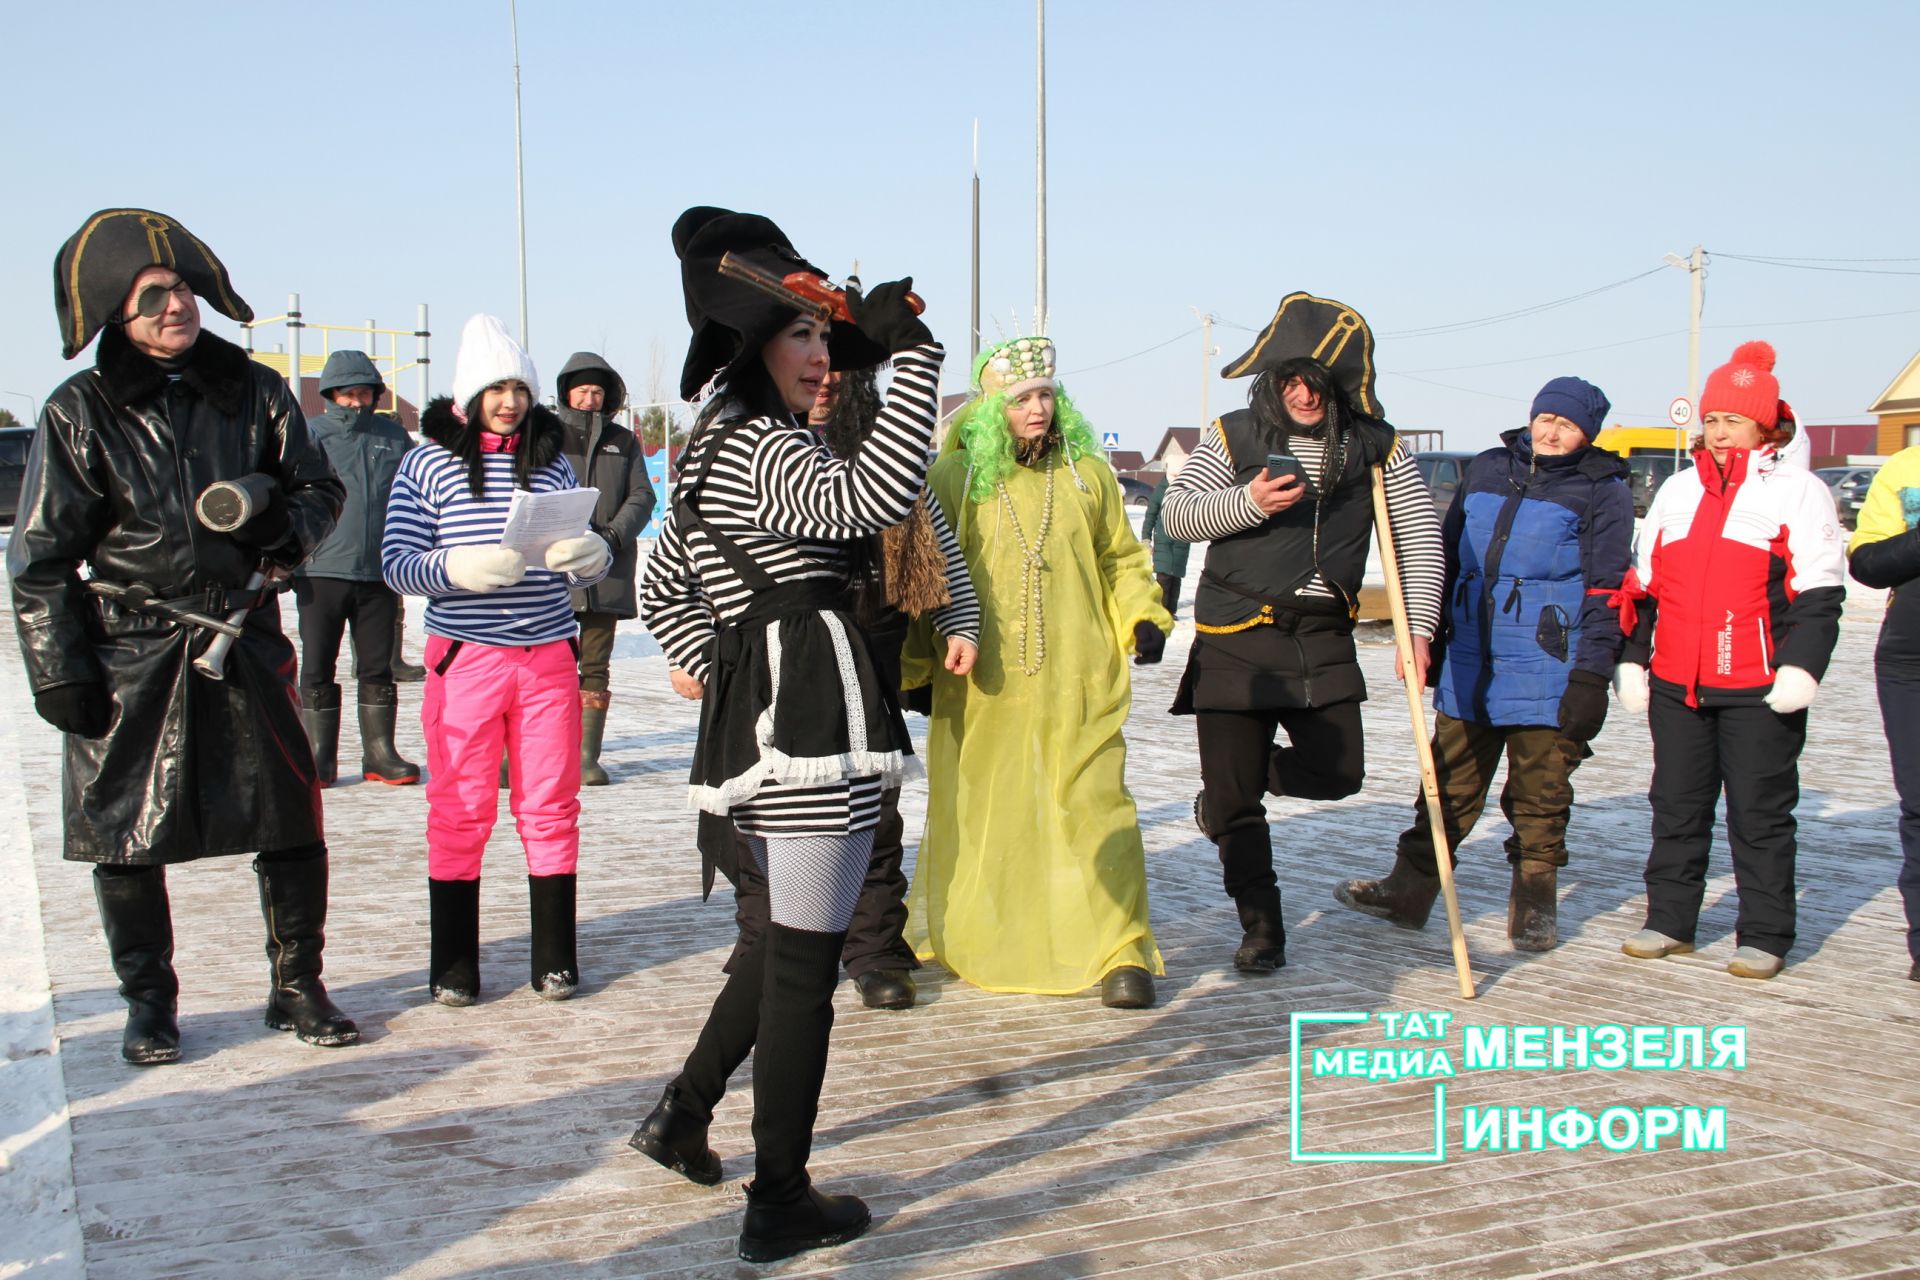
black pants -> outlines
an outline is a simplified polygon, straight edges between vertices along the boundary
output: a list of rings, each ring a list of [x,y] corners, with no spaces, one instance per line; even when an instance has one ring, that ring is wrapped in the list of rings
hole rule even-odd
[[[1364,742],[1360,703],[1351,702],[1315,709],[1265,709],[1246,711],[1199,711],[1196,716],[1200,763],[1209,825],[1215,830],[1226,893],[1233,898],[1277,885],[1263,798],[1268,791],[1308,799],[1341,799],[1359,792],[1364,780]],[[1277,729],[1285,728],[1290,746],[1274,750],[1273,744]]]
[[[1182,579],[1178,576],[1165,573],[1155,572],[1155,578],[1161,592],[1163,604],[1169,614],[1177,618]]]
[[[333,578],[300,576],[294,579],[301,642],[300,687],[313,690],[336,683],[336,665],[343,632],[350,621],[358,678],[362,684],[391,684],[399,597],[382,582],[364,582]]]
[[[842,949],[842,963],[852,979],[882,969],[916,969],[920,964],[902,936],[907,915],[904,899],[909,884],[902,871],[904,824],[898,808],[899,788],[884,790],[869,867]],[[768,886],[751,853],[741,848],[735,893],[738,942],[724,969],[730,973],[765,930],[770,917]]]
[[[1907,943],[1911,960],[1920,964],[1920,668],[1880,662],[1876,664],[1877,687],[1899,801],[1899,826],[1903,859],[1897,882],[1903,901],[1908,928]]]
[[[578,639],[580,687],[585,690],[603,692],[609,689],[610,664],[619,620],[614,614],[582,611],[575,614],[580,630]]]
[[[1807,713],[1781,716],[1762,704],[1688,708],[1676,686],[1655,682],[1649,710],[1654,766],[1649,798],[1653,816],[1652,846],[1645,872],[1648,901],[1646,927],[1684,942],[1693,942],[1704,892],[1717,802],[1724,788],[1728,834],[1739,901],[1736,942],[1784,958],[1795,940],[1796,808],[1799,796],[1797,761],[1805,740]]]

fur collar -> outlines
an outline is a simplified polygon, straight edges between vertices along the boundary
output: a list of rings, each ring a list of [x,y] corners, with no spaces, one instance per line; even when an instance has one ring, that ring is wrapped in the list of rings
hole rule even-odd
[[[430,400],[420,418],[421,433],[428,439],[443,446],[458,456],[464,456],[462,445],[479,428],[454,416],[452,397],[438,396]],[[558,414],[543,405],[535,404],[522,430],[528,433],[527,446],[531,449],[529,469],[537,471],[552,462],[562,451],[564,429]]]
[[[237,415],[243,409],[252,361],[241,347],[204,330],[190,352],[180,377],[224,415]],[[131,345],[117,326],[108,326],[101,335],[95,362],[109,400],[118,405],[129,407],[149,400],[165,389],[168,379],[166,369]]]

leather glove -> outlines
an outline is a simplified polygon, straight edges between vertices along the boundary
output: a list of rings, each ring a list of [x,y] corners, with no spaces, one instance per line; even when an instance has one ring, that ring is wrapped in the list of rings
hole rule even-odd
[[[63,732],[86,738],[98,738],[106,733],[111,721],[111,704],[105,685],[90,682],[55,686],[34,694],[35,711],[43,720]]]
[[[857,287],[850,285],[845,290],[848,310],[856,326],[867,336],[893,354],[933,341],[931,332],[906,302],[906,294],[911,290],[912,277],[876,285],[871,293],[863,296]]]
[[[292,529],[289,509],[284,492],[272,477],[256,474],[248,479],[265,481],[266,503],[229,536],[256,550],[266,550],[277,546],[287,538]]]
[[[525,558],[518,552],[499,544],[458,546],[448,550],[445,563],[448,576],[458,588],[474,592],[486,592],[519,583],[524,577],[526,569]]]
[[[1608,708],[1608,685],[1604,677],[1592,672],[1577,669],[1569,672],[1568,683],[1558,707],[1558,727],[1561,734],[1569,740],[1582,743],[1590,743],[1603,727]]]
[[[1166,633],[1152,623],[1144,620],[1135,624],[1134,633],[1136,661],[1141,664],[1155,663],[1162,660],[1166,642]]]
[[[1796,666],[1788,665],[1776,669],[1772,688],[1762,701],[1777,714],[1786,715],[1806,710],[1817,697],[1818,681],[1805,670]]]
[[[597,576],[611,563],[612,553],[608,543],[597,534],[588,533],[578,537],[563,539],[551,545],[545,553],[545,564],[548,569],[584,578]]]
[[[1635,714],[1644,713],[1648,708],[1650,697],[1650,688],[1647,667],[1636,663],[1623,662],[1616,666],[1613,679],[1613,691],[1623,709]]]

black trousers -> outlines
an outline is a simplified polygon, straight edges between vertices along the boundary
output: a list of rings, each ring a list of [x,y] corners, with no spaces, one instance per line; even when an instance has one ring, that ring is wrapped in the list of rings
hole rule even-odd
[[[1685,942],[1694,942],[1704,892],[1717,802],[1724,789],[1728,835],[1739,901],[1736,942],[1785,958],[1795,939],[1796,808],[1799,796],[1797,761],[1805,741],[1807,713],[1781,716],[1762,704],[1688,708],[1677,688],[1658,681],[1653,685],[1649,710],[1654,765],[1649,797],[1653,816],[1652,846],[1645,872],[1648,901],[1646,927]]]
[[[1899,801],[1899,828],[1903,858],[1897,882],[1903,901],[1908,928],[1907,943],[1911,960],[1920,964],[1920,668],[1881,661],[1876,664],[1876,682]]]
[[[1341,799],[1359,792],[1364,781],[1364,741],[1360,703],[1348,702],[1322,708],[1197,712],[1196,717],[1200,763],[1209,824],[1215,829],[1225,891],[1231,897],[1273,888],[1277,883],[1263,798],[1267,792],[1309,799]],[[1284,727],[1290,745],[1274,750],[1275,733]]]
[[[849,976],[856,979],[869,972],[886,969],[914,969],[921,966],[903,937],[907,913],[904,899],[909,884],[902,870],[904,824],[899,812],[899,788],[884,791],[869,867],[842,949],[842,961]],[[763,933],[771,917],[767,883],[751,853],[742,847],[735,890],[738,942],[724,969],[730,974]]]
[[[1165,573],[1155,572],[1155,578],[1161,592],[1163,604],[1169,614],[1177,618],[1182,579],[1178,576]]]
[[[350,621],[358,679],[362,684],[391,684],[399,597],[382,582],[364,582],[333,578],[300,576],[294,579],[301,642],[300,687],[313,690],[336,683],[337,660],[344,630]]]
[[[575,614],[580,630],[578,639],[580,687],[585,690],[603,692],[609,689],[610,665],[619,618],[612,614],[580,610]]]

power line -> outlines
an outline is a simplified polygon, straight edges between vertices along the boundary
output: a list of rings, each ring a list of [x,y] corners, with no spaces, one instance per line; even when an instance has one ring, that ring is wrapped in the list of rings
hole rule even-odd
[[[1377,334],[1381,338],[1404,338],[1438,336],[1508,322],[1579,302],[1619,288],[1664,271],[1664,264],[1626,278],[1573,295],[1495,315],[1434,326]]]
[[[1792,262],[1920,262],[1920,257],[1862,258],[1809,257],[1789,255],[1751,255],[1757,258],[1771,261]],[[1742,257],[1742,255],[1727,254],[1721,256]]]
[[[1841,273],[1895,276],[1920,276],[1920,270],[1896,270],[1855,267],[1820,265],[1815,261],[1794,261],[1753,256],[1722,253],[1712,253],[1714,259],[1739,261],[1782,268]],[[1900,261],[1904,259],[1890,259],[1887,261]]]
[[[1076,375],[1080,373],[1094,371],[1129,361],[1172,344],[1199,331],[1200,326],[1196,325],[1188,328],[1164,341],[1126,356],[1121,357],[1098,364],[1061,372],[1060,377]]]

